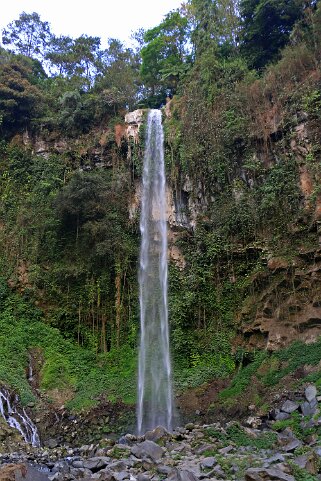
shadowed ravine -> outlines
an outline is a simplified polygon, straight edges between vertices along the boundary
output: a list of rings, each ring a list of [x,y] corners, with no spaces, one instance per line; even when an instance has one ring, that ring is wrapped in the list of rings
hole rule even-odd
[[[140,311],[141,333],[139,363],[137,422],[138,434],[142,433],[148,429],[161,425],[170,431],[172,427],[173,406],[171,380],[171,369],[169,349],[167,290],[167,231],[165,214],[166,202],[165,196],[164,141],[161,112],[157,110],[151,110],[148,115],[143,175],[142,202],[140,227],[141,233],[140,272],[139,276],[140,290]]]

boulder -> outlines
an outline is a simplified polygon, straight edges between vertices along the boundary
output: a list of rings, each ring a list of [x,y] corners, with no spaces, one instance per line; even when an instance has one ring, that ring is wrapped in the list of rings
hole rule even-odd
[[[89,469],[81,468],[71,468],[70,471],[70,475],[77,479],[82,478],[80,479],[87,477],[91,477],[92,473]],[[63,474],[61,473],[56,473],[59,474]]]
[[[165,465],[158,465],[157,468],[157,472],[163,475],[167,475],[166,476],[171,473],[172,469],[172,467]]]
[[[302,445],[302,442],[297,439],[294,439],[292,440],[281,449],[286,452],[291,452],[293,451]]]
[[[150,481],[150,477],[145,474],[141,473],[139,474],[138,474],[136,479],[138,480],[136,481]]]
[[[80,459],[81,460],[76,460],[72,461],[72,466],[75,468],[80,469],[84,467],[84,460]]]
[[[315,399],[316,399],[317,394],[317,390],[315,386],[314,385],[310,385],[305,388],[305,397],[306,399],[309,403]]]
[[[64,475],[61,473],[58,472],[54,473],[55,474],[49,476],[49,481],[64,481]]]
[[[187,431],[191,431],[195,428],[195,424],[190,422],[191,423],[187,423],[185,426],[185,428]]]
[[[130,478],[130,474],[126,471],[120,471],[122,472],[114,473],[113,472],[113,477],[115,480],[116,481],[123,481]]]
[[[198,481],[198,479],[192,471],[187,470],[173,469],[167,478],[167,481]]]
[[[211,444],[204,444],[202,445],[197,447],[194,452],[198,455],[201,455],[207,451],[209,451],[213,449],[213,445]]]
[[[118,472],[125,471],[127,467],[127,463],[123,460],[118,460],[108,465],[108,467],[111,471],[116,472]]]
[[[226,477],[226,476],[221,466],[220,465],[216,465],[211,472],[211,477],[214,474],[216,478],[225,479]]]
[[[289,414],[286,412],[279,412],[275,414],[275,419],[276,421],[285,420],[290,418],[290,414]]]
[[[310,402],[305,402],[301,404],[300,408],[303,415],[304,416],[312,416],[317,413],[318,404],[315,398]]]
[[[295,481],[294,477],[285,473],[279,469],[275,468],[249,468],[245,474],[245,480],[248,481]]]
[[[94,474],[89,478],[88,479],[92,480],[105,481],[115,481],[115,479],[114,475],[110,470],[106,468],[106,469],[100,471]],[[82,480],[84,481],[88,481],[87,480],[87,477],[86,480]]]
[[[217,451],[221,454],[227,454],[235,449],[235,447],[231,445],[229,445],[227,446],[222,448]]]
[[[314,451],[317,456],[321,458],[321,447],[316,447]]]
[[[207,457],[203,459],[200,464],[201,465],[201,469],[205,470],[206,469],[210,469],[214,467],[217,463],[217,461],[215,457]]]
[[[145,440],[149,440],[154,442],[156,443],[162,439],[165,438],[169,437],[170,435],[166,429],[163,426],[159,426],[154,429],[145,433]]]
[[[267,468],[270,467],[271,464],[279,462],[284,462],[285,458],[285,456],[279,453],[277,453],[269,458],[265,459],[265,462],[263,467]]]
[[[92,472],[96,472],[106,467],[109,462],[110,462],[110,458],[108,457],[93,457],[88,459],[83,463],[83,467],[92,471]]]
[[[155,462],[159,460],[160,460],[164,453],[164,449],[158,445],[154,442],[152,441],[146,440],[141,443],[134,445],[131,449],[131,453],[138,458],[143,459],[141,458],[147,457],[151,459]]]
[[[288,400],[284,402],[281,408],[281,412],[282,411],[286,413],[290,414],[295,411],[298,410],[299,406],[299,404],[294,402],[290,400]]]
[[[297,457],[293,460],[293,464],[294,463],[302,469],[304,469],[309,473],[313,475],[317,473],[318,467],[317,469],[318,463],[318,462],[317,458],[315,454],[307,454],[305,455],[301,455]]]
[[[66,473],[69,471],[69,467],[66,461],[59,461],[55,463],[52,469],[52,473]]]
[[[44,441],[44,445],[49,448],[52,449],[56,448],[59,444],[58,440],[54,438],[50,438]]]
[[[247,418],[246,423],[246,424],[252,428],[257,429],[261,424],[262,426],[262,419],[259,417],[255,416],[251,416]]]
[[[39,471],[33,467],[24,463],[19,464],[8,464],[0,467],[0,481],[48,481],[49,479],[47,474]]]

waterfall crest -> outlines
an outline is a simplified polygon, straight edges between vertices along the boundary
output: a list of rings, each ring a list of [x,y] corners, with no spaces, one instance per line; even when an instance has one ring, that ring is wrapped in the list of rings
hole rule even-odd
[[[138,382],[137,425],[138,433],[140,434],[159,425],[163,426],[168,430],[172,430],[173,404],[171,378],[171,367],[169,349],[168,309],[167,298],[167,279],[168,275],[167,258],[166,194],[165,186],[164,149],[164,137],[160,110],[150,110],[148,114],[142,185],[142,201],[140,225],[141,235],[140,266],[139,278],[140,292],[140,321],[141,329]]]

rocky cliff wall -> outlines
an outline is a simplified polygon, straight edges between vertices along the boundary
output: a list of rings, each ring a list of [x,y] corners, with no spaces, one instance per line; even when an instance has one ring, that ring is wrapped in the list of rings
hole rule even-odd
[[[286,147],[282,141],[282,150],[288,149],[286,155],[294,157],[299,167],[297,182],[301,197],[301,205],[304,218],[298,219],[297,224],[292,226],[295,247],[292,254],[278,255],[278,249],[271,248],[271,233],[266,232],[267,243],[256,256],[261,259],[260,271],[250,275],[247,289],[243,291],[243,298],[241,304],[235,313],[236,331],[235,345],[246,350],[261,348],[271,350],[276,350],[289,344],[295,340],[301,340],[308,343],[315,342],[321,334],[321,303],[320,252],[318,232],[321,208],[321,198],[318,193],[319,176],[306,161],[314,151],[313,140],[315,133],[308,121],[308,115],[303,113],[291,129],[290,139]],[[181,234],[185,229],[191,232],[195,230],[198,220],[203,219],[211,200],[200,194],[201,189],[197,182],[191,181],[185,173],[178,181],[174,182],[170,178],[167,187],[167,211],[169,230],[169,254],[172,261],[183,271],[186,266],[186,260],[180,247]],[[268,148],[261,150],[261,142],[256,142],[257,149],[253,158],[255,162],[274,165],[280,146],[279,138],[284,138],[285,133],[280,131],[283,119],[278,111],[272,112],[266,130],[269,137]],[[127,140],[133,138],[135,143],[139,142],[139,130],[143,122],[143,111],[135,111],[126,117],[127,127],[126,132]],[[140,196],[140,183],[137,179],[130,207],[130,215],[135,217],[139,208]],[[303,239],[296,241],[297,234],[308,222],[311,227],[312,242],[308,248]],[[250,188],[256,182],[256,178],[251,178],[247,169],[241,166],[238,170],[237,177],[241,182],[246,182]],[[244,262],[244,248],[242,253],[232,248],[230,254],[236,262]],[[233,191],[234,200],[242,204],[243,190],[235,187]],[[245,257],[251,262],[251,252],[250,248]],[[237,276],[232,275],[232,282],[238,282]],[[166,113],[167,118],[172,116],[168,107]]]

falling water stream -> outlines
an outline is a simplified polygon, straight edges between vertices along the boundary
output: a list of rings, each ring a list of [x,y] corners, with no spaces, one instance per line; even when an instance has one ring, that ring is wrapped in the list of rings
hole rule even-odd
[[[30,443],[34,446],[40,446],[40,442],[36,426],[33,423],[29,417],[24,409],[18,409],[17,406],[18,400],[17,396],[13,396],[4,388],[0,388],[0,413],[9,426],[18,430],[26,442]]]
[[[167,240],[164,155],[164,137],[160,110],[150,110],[148,115],[142,186],[142,201],[140,227],[141,233],[140,269],[139,277],[140,291],[140,314],[141,332],[139,362],[138,386],[137,427],[139,434],[160,425],[168,430],[172,429],[173,403],[171,381],[171,367],[169,349],[168,311],[167,298]]]

